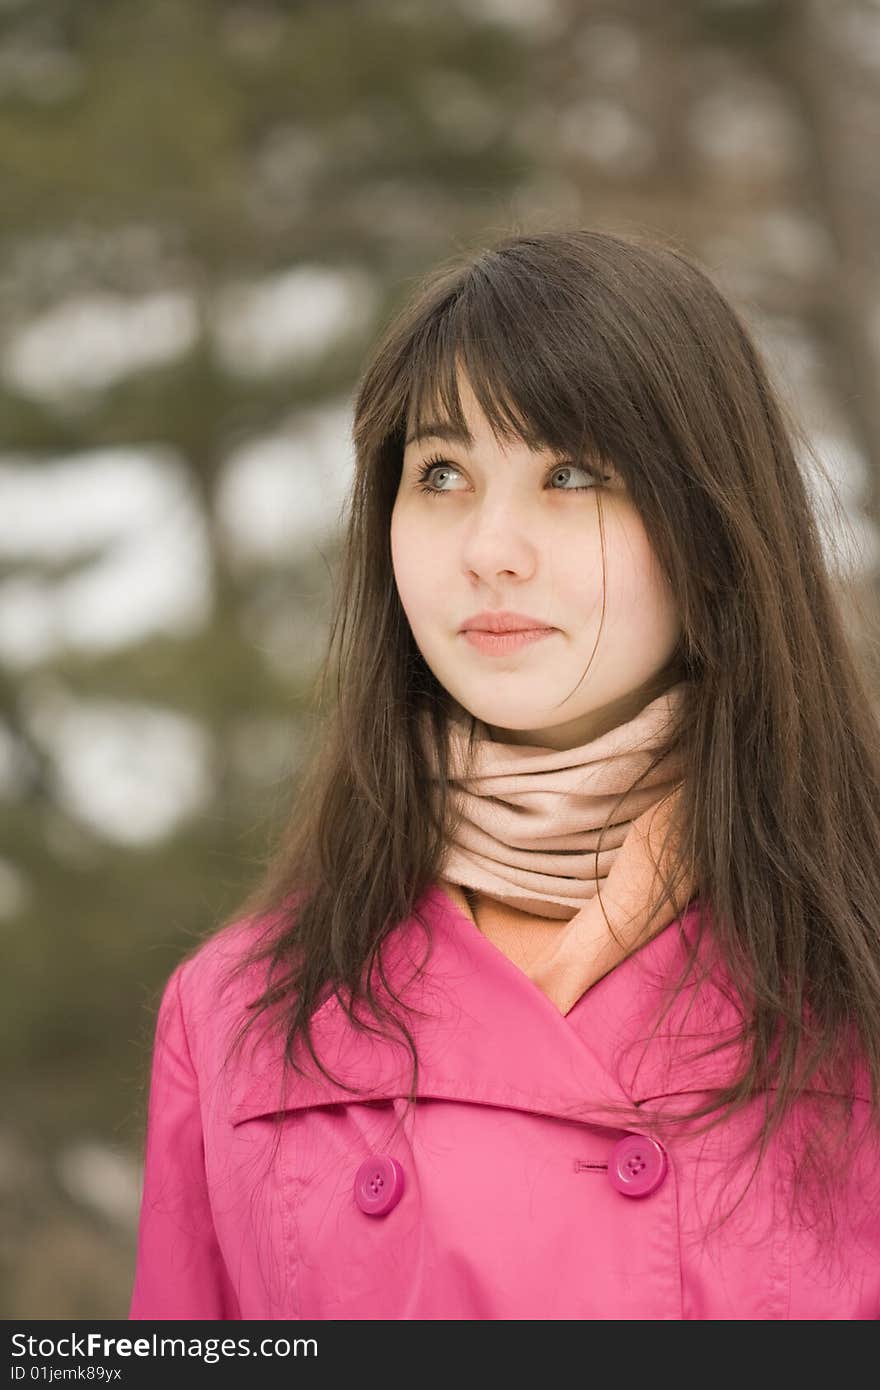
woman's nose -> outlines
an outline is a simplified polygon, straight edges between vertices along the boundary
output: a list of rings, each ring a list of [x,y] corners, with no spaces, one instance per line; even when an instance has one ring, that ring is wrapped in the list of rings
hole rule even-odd
[[[464,543],[464,558],[466,567],[479,573],[487,571],[512,570],[518,572],[528,572],[535,566],[536,546],[533,531],[533,518],[531,525],[527,507],[503,504],[493,508],[485,507],[471,521]]]

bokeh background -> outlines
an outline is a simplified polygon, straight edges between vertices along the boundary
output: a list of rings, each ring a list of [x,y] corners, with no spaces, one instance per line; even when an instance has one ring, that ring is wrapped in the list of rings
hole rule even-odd
[[[880,513],[880,2],[870,0],[312,0],[0,0],[0,1055],[0,1314],[7,1318],[125,1318],[132,1280],[150,1044],[159,989],[178,958],[230,911],[252,881],[268,836],[287,805],[310,722],[313,680],[324,644],[340,521],[351,470],[350,413],[355,380],[371,340],[429,265],[501,233],[571,224],[658,233],[697,255],[749,321],[844,505],[846,583],[876,612]],[[877,631],[858,619],[853,634],[873,661]]]

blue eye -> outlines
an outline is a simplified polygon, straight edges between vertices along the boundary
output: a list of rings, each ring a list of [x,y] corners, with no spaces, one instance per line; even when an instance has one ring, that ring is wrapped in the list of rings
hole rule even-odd
[[[565,473],[570,473],[580,471],[587,474],[592,478],[592,482],[588,485],[580,485],[575,487],[560,489],[567,491],[582,492],[592,490],[600,480],[587,469],[581,466],[573,464],[564,464],[560,465],[555,465],[551,470],[551,476],[560,472]]]
[[[451,469],[456,471],[450,462],[440,457],[430,457],[421,464],[417,477],[417,481],[421,491],[429,496],[436,496],[441,495],[442,490],[427,484],[427,480],[430,474],[437,468]]]
[[[420,489],[425,495],[433,497],[443,495],[446,490],[430,485],[427,480],[430,474],[437,468],[454,472],[458,471],[451,461],[441,456],[430,456],[421,464],[417,477],[417,483]],[[548,478],[558,473],[582,472],[593,478],[590,484],[551,490],[557,490],[583,493],[592,490],[600,483],[610,481],[610,477],[600,476],[587,466],[566,463],[562,464],[556,463],[549,470]]]

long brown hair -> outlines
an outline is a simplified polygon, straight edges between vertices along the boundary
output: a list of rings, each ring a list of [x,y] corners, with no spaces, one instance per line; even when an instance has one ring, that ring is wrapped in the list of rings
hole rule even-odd
[[[224,924],[251,918],[261,929],[235,971],[268,959],[267,988],[252,1004],[235,1046],[262,1013],[281,1027],[290,1068],[297,1036],[328,1077],[312,1043],[310,1019],[336,993],[355,1027],[376,1031],[358,1006],[400,1031],[413,1058],[413,1099],[418,1079],[417,1048],[382,968],[382,944],[437,879],[455,811],[446,783],[447,696],[417,649],[396,591],[388,536],[407,433],[430,409],[465,427],[457,386],[463,369],[496,433],[612,462],[621,475],[680,606],[682,635],[675,666],[688,691],[681,721],[657,760],[680,748],[686,769],[677,827],[679,857],[662,880],[663,898],[683,863],[691,865],[723,960],[742,996],[743,1071],[687,1116],[668,1112],[658,1126],[711,1115],[707,1129],[762,1097],[758,1161],[797,1100],[819,1092],[840,1102],[844,1125],[870,1077],[869,1118],[880,1127],[880,724],[868,674],[845,628],[842,579],[829,563],[797,450],[824,471],[776,393],[746,325],[705,272],[677,247],[644,237],[580,229],[515,235],[443,263],[423,281],[381,335],[358,385],[353,428],[356,460],[326,653],[316,688],[317,734],[298,779],[288,820],[267,852],[261,879]],[[430,784],[416,733],[421,716],[429,720],[440,762],[439,784]],[[809,1166],[822,1124],[799,1138],[799,1158]],[[841,1154],[826,1155],[825,1176],[837,1184]],[[694,950],[672,996],[673,1004],[697,958]]]

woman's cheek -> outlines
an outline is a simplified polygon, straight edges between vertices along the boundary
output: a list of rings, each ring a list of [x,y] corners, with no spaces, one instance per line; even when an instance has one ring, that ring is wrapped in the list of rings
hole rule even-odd
[[[413,528],[393,516],[391,531],[391,553],[394,575],[402,605],[409,615],[409,609],[414,600],[420,577],[417,563],[418,545],[418,537],[413,534]]]
[[[412,545],[409,541],[400,547],[393,556],[395,575],[400,601],[414,634],[418,635],[420,631],[431,619],[433,611],[443,600],[442,575],[438,570],[436,552],[430,548],[422,549],[418,544]]]

